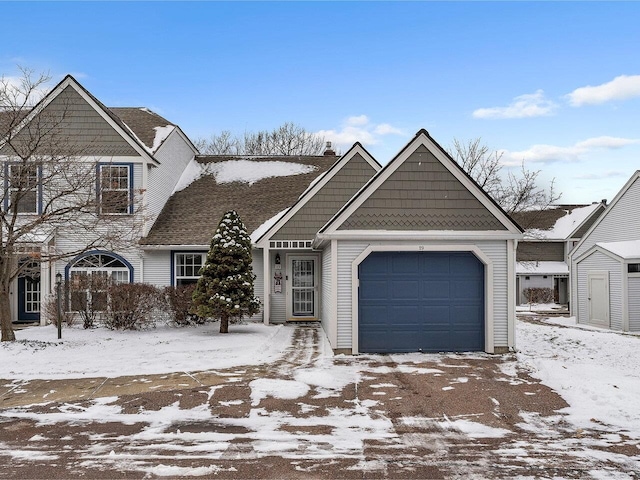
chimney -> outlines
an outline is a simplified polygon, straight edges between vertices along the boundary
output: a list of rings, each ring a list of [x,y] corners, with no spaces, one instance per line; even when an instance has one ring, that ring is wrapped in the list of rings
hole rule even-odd
[[[326,144],[326,148],[323,154],[325,156],[334,156],[336,155],[335,151],[331,148],[332,146],[331,142],[327,140]]]
[[[604,207],[605,206],[606,208],[607,204],[607,199],[602,199],[602,201],[601,201]]]

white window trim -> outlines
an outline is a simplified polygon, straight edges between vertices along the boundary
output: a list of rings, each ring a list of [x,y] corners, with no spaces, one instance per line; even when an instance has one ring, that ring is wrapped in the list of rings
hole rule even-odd
[[[207,253],[205,252],[174,252],[174,256],[173,260],[174,266],[174,272],[173,280],[174,286],[178,286],[178,280],[195,280],[197,281],[200,277],[199,273],[193,276],[186,276],[178,274],[178,269],[181,264],[178,263],[178,257],[188,255],[200,255],[202,260],[201,263],[201,268],[205,264]]]
[[[99,211],[100,215],[128,216],[133,213],[132,196],[132,185],[133,171],[132,164],[108,163],[102,163],[98,165],[98,182],[99,187],[98,198]],[[108,191],[113,192],[118,191],[120,192],[126,190],[122,188],[105,188],[102,181],[102,173],[104,168],[122,168],[127,170],[127,185],[126,189],[127,195],[127,213],[113,212],[103,212],[103,204],[102,197],[103,191]]]

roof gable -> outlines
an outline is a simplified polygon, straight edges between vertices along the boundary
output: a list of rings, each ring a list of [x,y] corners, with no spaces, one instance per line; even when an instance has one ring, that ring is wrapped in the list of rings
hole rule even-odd
[[[628,241],[640,239],[640,215],[638,215],[638,205],[640,205],[640,170],[637,170],[630,178],[602,213],[581,238],[569,255],[572,258],[578,258],[594,245],[598,243],[612,241]]]
[[[42,143],[50,148],[54,145],[67,150],[66,154],[75,155],[117,156],[121,155],[134,156],[138,155],[157,163],[145,146],[120,119],[100,102],[69,74],[37,104],[13,130],[12,134],[17,141],[25,141],[30,137],[40,137],[45,130],[51,138]],[[0,152],[4,154],[13,154],[5,144]]]
[[[604,205],[599,202],[586,205],[555,205],[544,209],[523,211],[513,214],[514,219],[525,228],[527,237],[543,240],[565,240],[571,238],[580,238],[584,233],[604,210]]]
[[[305,191],[291,208],[261,236],[256,243],[266,242],[270,239],[313,239],[320,228],[360,189],[382,168],[379,164],[360,143],[356,143],[350,150],[334,163],[330,169],[325,173]]]
[[[424,130],[420,130],[401,152],[368,182],[319,232],[328,233],[346,230],[450,231],[500,231],[518,234],[522,231],[504,211],[498,206]]]

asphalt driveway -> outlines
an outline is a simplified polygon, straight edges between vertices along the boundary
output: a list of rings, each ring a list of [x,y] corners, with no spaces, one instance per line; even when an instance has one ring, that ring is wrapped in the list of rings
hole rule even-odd
[[[0,452],[5,458],[1,478],[139,478],[162,477],[269,478],[510,478],[515,476],[577,478],[636,478],[639,450],[635,443],[622,437],[612,444],[602,432],[578,430],[570,425],[560,410],[566,406],[562,398],[520,369],[514,355],[494,356],[482,354],[442,355],[348,356],[327,357],[322,354],[321,330],[315,325],[297,325],[291,348],[281,360],[269,365],[225,370],[123,378],[20,382],[5,382],[0,413]]]

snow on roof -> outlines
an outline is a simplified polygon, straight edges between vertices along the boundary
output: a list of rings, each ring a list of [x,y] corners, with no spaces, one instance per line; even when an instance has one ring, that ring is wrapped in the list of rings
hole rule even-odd
[[[250,234],[252,243],[256,243],[264,233],[265,233],[283,216],[288,212],[290,208],[286,208],[275,215],[271,218],[266,221],[262,224],[255,230]]]
[[[318,167],[298,163],[279,161],[257,161],[245,159],[229,160],[220,162],[201,164],[194,158],[184,171],[173,192],[181,191],[198,179],[205,175],[213,175],[217,183],[224,183],[241,182],[251,184],[266,178],[299,175],[313,172]]]
[[[534,229],[527,230],[525,237],[549,239],[565,239],[589,217],[601,204],[599,202],[582,207],[575,208],[571,210],[566,210],[567,214],[559,218],[551,229],[546,230]]]
[[[168,125],[164,126],[153,127],[156,132],[153,144],[151,148],[152,153],[157,151],[157,150],[164,141],[176,127],[172,125]]]
[[[525,262],[517,262],[516,267],[516,274],[529,274],[533,275],[537,274],[544,275],[563,275],[569,273],[568,265],[564,262],[556,261],[540,261],[538,262],[529,261]]]
[[[596,244],[596,245],[601,247],[618,256],[624,259],[635,258],[640,258],[640,240],[632,240],[630,241],[606,242],[600,242]]]

